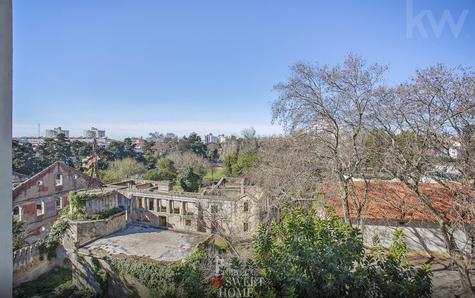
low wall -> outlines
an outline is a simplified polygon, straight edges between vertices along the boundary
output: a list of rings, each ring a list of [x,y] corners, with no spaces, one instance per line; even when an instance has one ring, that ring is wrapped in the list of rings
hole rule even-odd
[[[124,229],[126,226],[126,217],[125,212],[121,212],[106,219],[101,220],[85,221],[72,221],[70,227],[71,237],[74,242],[77,246],[81,246],[102,237]]]
[[[382,224],[365,224],[363,231],[364,245],[371,247],[373,244],[372,240],[375,235],[378,235],[381,241],[382,246],[386,248],[390,246],[393,235],[396,229],[401,229],[404,233],[406,240],[408,250],[418,253],[432,256],[433,254],[447,255],[447,252],[440,229],[436,225],[422,224],[398,225]],[[460,248],[461,248],[467,252],[471,252],[471,243],[467,239],[466,234],[458,230],[455,234],[456,241]]]
[[[37,279],[41,275],[51,270],[55,267],[66,267],[65,260],[66,256],[64,250],[60,247],[57,248],[56,253],[56,258],[48,259],[47,255],[40,252],[37,243],[17,250],[13,254],[13,286],[16,287],[23,283]]]

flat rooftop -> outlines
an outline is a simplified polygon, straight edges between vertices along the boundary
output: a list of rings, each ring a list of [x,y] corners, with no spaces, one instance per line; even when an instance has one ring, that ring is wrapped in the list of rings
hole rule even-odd
[[[93,253],[96,252],[105,252],[108,254],[116,255],[121,254],[131,256],[147,257],[153,260],[167,262],[179,261],[187,257],[196,250],[198,245],[209,237],[206,235],[173,231],[152,227],[137,225],[129,225],[126,230],[120,231],[99,239],[82,247],[82,249],[86,249]]]

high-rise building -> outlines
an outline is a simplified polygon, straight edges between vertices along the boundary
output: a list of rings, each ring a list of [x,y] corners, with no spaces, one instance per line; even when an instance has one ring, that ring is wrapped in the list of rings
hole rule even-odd
[[[50,138],[56,138],[58,134],[63,134],[66,136],[64,137],[69,137],[69,130],[64,130],[60,127],[56,127],[58,128],[48,129],[46,129],[45,132],[45,137]]]
[[[207,144],[214,143],[218,143],[218,137],[214,136],[212,133],[208,133],[210,134],[205,135],[205,143]]]
[[[84,137],[89,138],[105,138],[105,130],[100,130],[94,127],[90,127],[92,128],[88,130],[84,130],[84,134],[83,132]]]

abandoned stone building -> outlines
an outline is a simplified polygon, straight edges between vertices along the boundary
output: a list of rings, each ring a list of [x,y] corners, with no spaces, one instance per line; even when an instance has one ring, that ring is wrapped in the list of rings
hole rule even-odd
[[[128,210],[129,222],[169,228],[174,230],[198,232],[228,236],[238,240],[250,239],[255,233],[265,210],[265,205],[261,201],[262,194],[252,187],[244,185],[244,179],[228,178],[223,178],[217,184],[201,193],[172,192],[172,184],[166,181],[144,181],[130,180],[108,185],[107,188],[113,188],[129,199],[127,206],[122,206]]]
[[[25,233],[29,242],[33,242],[43,237],[55,221],[59,211],[65,207],[68,201],[67,195],[69,191],[77,190],[89,187],[95,187],[99,186],[99,182],[66,165],[62,162],[56,162],[30,178],[14,186],[12,198],[13,216],[16,220],[24,223]]]

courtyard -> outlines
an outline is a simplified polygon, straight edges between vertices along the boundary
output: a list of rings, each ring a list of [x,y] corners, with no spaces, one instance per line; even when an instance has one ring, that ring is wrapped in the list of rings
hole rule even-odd
[[[187,257],[197,249],[198,245],[208,238],[209,236],[195,233],[186,233],[139,225],[130,225],[124,230],[99,239],[82,247],[84,249],[94,253],[106,252],[106,254],[145,257],[156,261],[169,262],[179,261]]]

